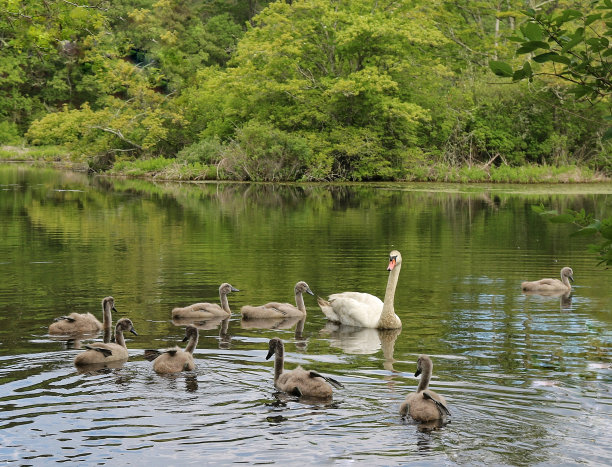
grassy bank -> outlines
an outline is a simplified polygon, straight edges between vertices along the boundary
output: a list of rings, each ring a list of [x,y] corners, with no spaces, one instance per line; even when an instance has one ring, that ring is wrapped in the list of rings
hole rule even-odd
[[[70,156],[64,147],[56,146],[42,146],[28,147],[20,146],[4,145],[0,147],[0,161],[24,161],[31,162],[35,161],[58,162],[67,162],[70,160]]]
[[[436,164],[428,166],[416,166],[407,168],[402,181],[469,183],[570,183],[609,182],[610,178],[589,168],[572,165],[554,166],[532,165],[513,167],[506,165],[485,167],[478,165],[457,167],[444,164]],[[119,160],[105,174],[135,178],[146,178],[164,180],[191,181],[208,180],[226,180],[231,179],[216,166],[159,157],[155,158],[132,160]],[[33,147],[1,146],[0,151],[0,161],[26,161],[60,163],[65,166],[82,169],[84,163],[76,161],[63,147],[51,146]]]

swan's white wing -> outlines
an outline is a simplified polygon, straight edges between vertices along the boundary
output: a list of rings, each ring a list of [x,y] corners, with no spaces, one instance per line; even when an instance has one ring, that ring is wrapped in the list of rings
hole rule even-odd
[[[334,311],[338,318],[339,322],[346,325],[371,328],[376,327],[383,309],[383,302],[377,297],[367,293],[351,292],[344,292],[342,293],[334,294],[329,297],[329,301]]]
[[[317,301],[322,311],[329,321],[336,323],[339,323],[340,321],[338,317],[334,311],[330,303],[318,296]]]

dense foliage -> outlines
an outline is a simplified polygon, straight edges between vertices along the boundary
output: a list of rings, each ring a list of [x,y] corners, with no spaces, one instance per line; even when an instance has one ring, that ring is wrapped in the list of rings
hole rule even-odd
[[[464,168],[487,173],[500,166],[545,165],[579,165],[606,172],[612,171],[610,147],[603,139],[610,104],[608,95],[593,102],[567,97],[572,83],[554,76],[541,84],[534,73],[529,80],[510,85],[504,77],[511,68],[526,70],[522,54],[515,57],[516,40],[537,39],[530,1],[444,1],[300,0],[268,2],[137,0],[89,0],[32,2],[0,0],[0,144],[13,144],[24,135],[30,145],[64,144],[74,156],[98,170],[120,163],[157,157],[173,160],[190,179],[214,177],[245,180],[350,180],[427,178],[428,172]],[[592,2],[584,0],[572,9],[563,1],[543,4],[548,16],[571,11],[591,12]],[[610,47],[602,38],[597,45],[605,67]],[[589,24],[606,36],[604,13]],[[497,77],[490,73],[489,62],[497,63]],[[568,22],[579,17],[570,12]]]
[[[612,266],[612,216],[601,219],[596,219],[593,214],[582,209],[580,211],[576,211],[569,209],[560,214],[557,210],[548,210],[542,205],[533,205],[533,210],[539,214],[548,218],[551,223],[573,224],[579,228],[571,236],[582,236],[595,238],[598,243],[590,245],[590,250],[596,254],[599,260],[598,265]]]

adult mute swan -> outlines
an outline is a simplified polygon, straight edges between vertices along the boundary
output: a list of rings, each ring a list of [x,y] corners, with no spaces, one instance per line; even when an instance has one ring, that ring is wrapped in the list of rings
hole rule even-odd
[[[394,313],[394,297],[402,262],[400,251],[394,250],[389,253],[389,264],[387,270],[390,271],[385,294],[384,302],[374,295],[357,292],[344,292],[330,295],[328,301],[318,297],[318,303],[322,311],[330,321],[352,326],[382,329],[396,329],[402,326],[401,319]]]
[[[569,267],[563,267],[560,272],[561,280],[549,278],[545,278],[537,281],[528,281],[522,282],[521,286],[523,291],[540,292],[570,291],[571,289],[570,279],[573,283],[573,270]]]
[[[400,415],[404,417],[408,415],[418,422],[427,422],[444,418],[446,416],[450,416],[444,397],[427,388],[432,375],[433,364],[430,358],[426,355],[422,355],[418,358],[417,365],[417,370],[415,373],[415,377],[422,373],[421,379],[416,392],[410,393],[406,398],[405,402],[400,405]]]

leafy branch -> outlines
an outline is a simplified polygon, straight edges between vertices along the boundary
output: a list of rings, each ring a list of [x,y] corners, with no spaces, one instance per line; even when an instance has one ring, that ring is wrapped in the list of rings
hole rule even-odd
[[[589,245],[590,250],[598,255],[600,260],[597,265],[606,264],[607,268],[612,265],[612,216],[599,220],[595,218],[592,213],[587,213],[583,208],[579,211],[567,210],[560,214],[557,210],[548,210],[542,205],[536,206],[532,206],[533,211],[545,217],[552,223],[559,223],[572,224],[580,228],[571,234],[572,237],[585,236],[591,236],[599,239],[599,243],[595,244]]]

